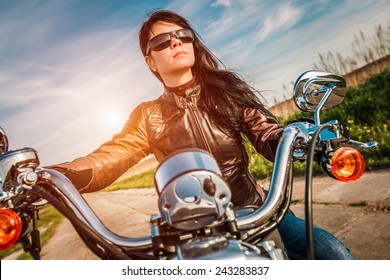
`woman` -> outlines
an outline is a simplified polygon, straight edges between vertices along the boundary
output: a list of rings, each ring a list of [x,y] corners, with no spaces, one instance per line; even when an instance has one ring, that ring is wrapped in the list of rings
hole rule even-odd
[[[250,205],[261,205],[264,200],[264,192],[258,185],[248,170],[248,156],[243,145],[242,135],[246,136],[260,153],[269,160],[274,160],[276,148],[284,130],[277,122],[274,116],[266,110],[256,96],[256,91],[235,73],[220,68],[217,59],[203,44],[187,20],[170,11],[156,11],[142,26],[139,33],[140,48],[151,71],[163,84],[164,92],[158,99],[140,104],[131,114],[121,133],[114,136],[112,140],[102,145],[99,149],[84,157],[52,167],[64,173],[75,185],[80,192],[92,192],[106,187],[137,162],[149,154],[154,154],[158,161],[162,161],[166,156],[179,149],[190,148],[201,148],[211,153],[217,161],[225,179],[229,183],[232,193],[232,201],[235,206]],[[305,250],[304,221],[288,214],[279,228],[290,258],[305,259]],[[316,258],[348,259],[352,257],[347,249],[333,236],[320,229],[315,228],[316,248],[326,247],[317,252]]]

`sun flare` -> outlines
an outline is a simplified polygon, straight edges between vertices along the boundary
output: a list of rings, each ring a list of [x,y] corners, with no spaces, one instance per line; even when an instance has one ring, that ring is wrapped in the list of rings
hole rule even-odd
[[[101,123],[104,128],[114,132],[116,132],[122,128],[126,119],[126,115],[118,110],[110,109],[112,110],[107,110],[102,116]]]

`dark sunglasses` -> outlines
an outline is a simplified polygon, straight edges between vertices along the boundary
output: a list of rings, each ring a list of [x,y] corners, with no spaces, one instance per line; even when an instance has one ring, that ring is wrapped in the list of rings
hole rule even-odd
[[[193,32],[189,29],[183,28],[185,29],[181,29],[165,33],[162,33],[152,38],[148,43],[146,51],[146,54],[149,54],[150,50],[159,51],[169,47],[171,43],[171,40],[173,36],[179,40],[183,43],[189,43],[193,42],[194,38],[194,36]]]

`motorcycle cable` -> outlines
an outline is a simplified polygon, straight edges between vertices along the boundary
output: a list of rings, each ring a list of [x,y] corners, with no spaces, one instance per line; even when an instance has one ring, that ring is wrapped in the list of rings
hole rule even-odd
[[[95,242],[100,246],[106,251],[105,256],[111,256],[110,260],[111,259],[132,259],[124,253],[113,248],[113,245],[109,244],[103,239],[95,233],[86,225],[83,222],[79,221],[75,213],[62,204],[61,201],[44,188],[38,185],[33,190],[36,194],[45,199],[59,211],[63,215],[70,221],[74,227],[86,234],[88,234],[89,238]],[[100,254],[99,257],[103,257]],[[93,251],[96,252],[96,250]]]
[[[315,260],[314,240],[313,227],[313,222],[312,199],[312,188],[313,170],[313,166],[315,150],[318,138],[321,132],[325,129],[330,129],[334,126],[330,124],[323,124],[318,127],[313,136],[310,143],[308,151],[306,164],[305,185],[305,209],[306,231],[306,243],[307,259],[311,260]]]

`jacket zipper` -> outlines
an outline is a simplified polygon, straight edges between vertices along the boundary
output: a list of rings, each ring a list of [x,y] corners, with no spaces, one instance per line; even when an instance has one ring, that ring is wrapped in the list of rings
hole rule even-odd
[[[190,111],[193,118],[198,129],[198,131],[202,139],[202,141],[206,149],[209,153],[211,153],[211,149],[208,142],[204,132],[202,128],[200,123],[198,114],[197,110],[198,110],[196,105],[195,104],[194,100],[195,96],[192,96],[190,101],[188,101],[189,106],[191,110]]]

